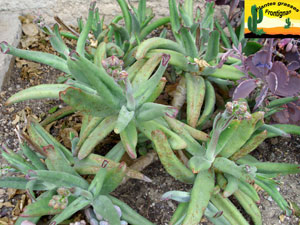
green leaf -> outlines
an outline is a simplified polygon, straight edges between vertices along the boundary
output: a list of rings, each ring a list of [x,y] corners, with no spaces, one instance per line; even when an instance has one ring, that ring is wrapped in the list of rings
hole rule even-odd
[[[263,46],[257,42],[248,41],[246,45],[243,49],[243,54],[244,52],[246,56],[248,56],[255,53],[260,50]]]
[[[107,102],[103,98],[98,95],[90,94],[78,88],[75,88],[71,87],[60,93],[60,96],[61,100],[62,100],[73,108],[84,113],[98,117],[105,117],[110,115],[115,114],[119,111],[118,110],[109,106]]]
[[[219,48],[220,36],[219,32],[215,30],[210,33],[210,39],[209,39],[207,48],[206,53],[204,59],[208,62],[215,59],[217,56],[219,52]]]
[[[49,114],[51,114],[55,112],[56,112],[59,107],[60,106],[55,106],[53,107],[49,110],[48,111]]]
[[[118,118],[114,129],[115,133],[119,134],[120,133],[124,130],[133,118],[134,116],[134,111],[128,111],[126,107],[127,106],[122,106],[121,110],[120,110]]]
[[[108,221],[110,225],[120,225],[120,218],[118,214],[118,213],[114,207],[113,203],[111,201],[107,196],[101,195],[100,195],[93,201],[92,205],[94,209],[95,212],[100,215],[107,221]]]
[[[7,105],[27,100],[48,98],[57,99],[59,98],[59,92],[63,91],[69,87],[71,86],[64,84],[42,84],[25,89],[13,95],[7,100],[6,105]]]

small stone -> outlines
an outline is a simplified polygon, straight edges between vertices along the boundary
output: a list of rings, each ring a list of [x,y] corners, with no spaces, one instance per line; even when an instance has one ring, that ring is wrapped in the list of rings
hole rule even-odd
[[[32,23],[28,23],[30,24],[24,24],[22,25],[22,29],[25,35],[29,36],[33,36],[37,35],[39,31],[36,25]]]

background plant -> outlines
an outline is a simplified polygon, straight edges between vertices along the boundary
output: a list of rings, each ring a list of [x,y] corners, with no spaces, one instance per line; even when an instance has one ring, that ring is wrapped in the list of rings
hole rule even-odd
[[[190,192],[172,191],[166,193],[161,197],[165,200],[172,199],[180,202],[169,224],[198,224],[204,214],[208,219],[215,224],[250,224],[228,198],[233,194],[240,204],[251,217],[254,224],[262,224],[261,216],[257,204],[260,200],[256,190],[253,185],[254,183],[259,186],[267,192],[284,212],[289,216],[292,212],[289,205],[280,194],[277,189],[276,181],[272,179],[281,174],[299,173],[299,165],[294,164],[280,163],[260,162],[249,154],[265,139],[279,134],[283,135],[282,131],[271,128],[269,125],[265,125],[263,121],[264,113],[260,112],[249,114],[247,110],[247,103],[237,101],[226,103],[226,110],[215,118],[210,140],[207,144],[204,151],[190,158],[188,164],[190,168],[196,175],[192,190]],[[156,148],[158,148],[163,142],[157,142]],[[158,132],[153,134],[159,140]]]
[[[179,109],[183,105],[186,94],[187,104],[187,123],[193,127],[201,127],[207,121],[214,110],[215,98],[215,93],[211,81],[215,82],[225,88],[226,84],[232,84],[226,79],[235,80],[241,79],[242,74],[237,69],[229,65],[223,65],[227,58],[221,59],[218,54],[219,52],[219,45],[220,35],[218,31],[213,30],[214,20],[213,16],[214,12],[214,3],[210,2],[206,3],[205,12],[202,17],[198,8],[194,16],[193,11],[193,1],[185,1],[177,6],[175,1],[170,0],[169,3],[171,26],[172,31],[175,38],[176,42],[160,38],[151,38],[141,43],[138,48],[135,56],[139,60],[144,58],[148,58],[159,53],[166,53],[171,55],[170,64],[174,66],[176,73],[182,75],[182,79],[177,87],[177,95],[176,92],[172,104]],[[200,117],[202,105],[206,102],[202,117]],[[206,93],[210,96],[205,97]]]

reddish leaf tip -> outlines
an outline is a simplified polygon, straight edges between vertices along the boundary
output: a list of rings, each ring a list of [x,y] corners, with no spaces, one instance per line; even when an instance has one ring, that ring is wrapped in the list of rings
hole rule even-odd
[[[171,57],[169,54],[163,54],[162,59],[162,64],[163,66],[167,66],[168,63]]]
[[[0,44],[0,51],[4,54],[5,54],[9,53],[10,49],[9,50],[9,45],[6,41],[2,41]]]
[[[72,50],[69,54],[70,59],[74,61],[78,60],[80,56],[79,53],[78,53],[74,50]]]

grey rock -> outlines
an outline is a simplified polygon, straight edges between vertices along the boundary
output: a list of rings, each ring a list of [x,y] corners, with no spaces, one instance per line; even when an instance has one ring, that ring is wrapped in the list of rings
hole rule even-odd
[[[5,41],[15,47],[19,45],[21,34],[21,24],[18,18],[18,14],[2,14],[1,12],[0,17],[0,42]],[[0,90],[8,77],[10,73],[14,63],[14,59],[15,58],[10,55],[0,53]]]

